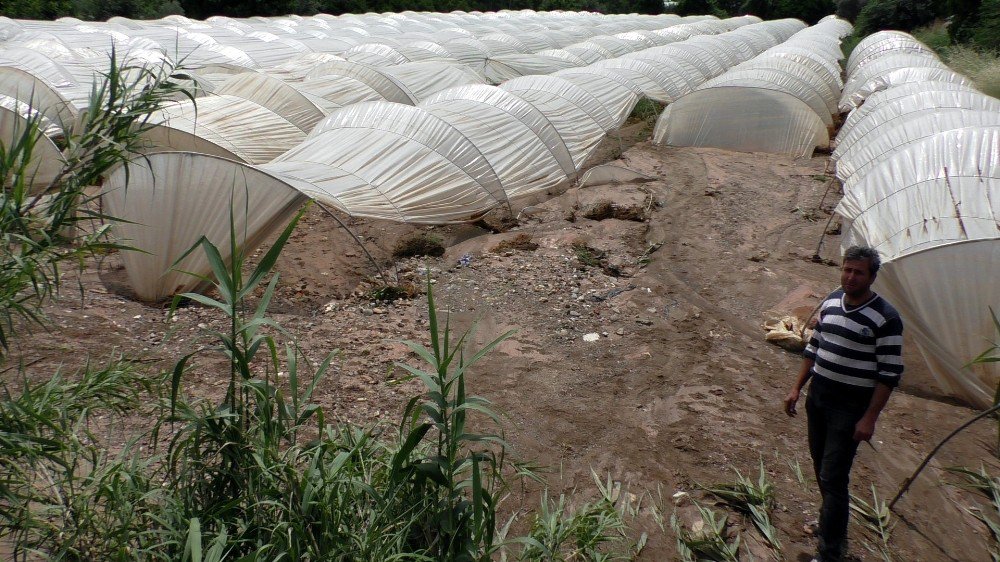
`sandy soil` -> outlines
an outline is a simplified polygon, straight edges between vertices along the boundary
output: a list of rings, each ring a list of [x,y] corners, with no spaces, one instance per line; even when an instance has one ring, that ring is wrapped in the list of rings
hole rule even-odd
[[[670,149],[639,142],[613,162],[649,177],[649,181],[573,188],[523,209],[519,226],[501,234],[473,225],[426,228],[346,219],[390,273],[420,285],[425,269],[434,277],[436,298],[459,330],[478,324],[473,343],[481,345],[510,328],[517,331],[471,373],[470,390],[490,399],[504,415],[505,429],[519,456],[551,467],[550,484],[555,491],[592,490],[590,470],[628,484],[632,490],[661,490],[668,517],[677,491],[700,495],[694,485],[734,481],[734,468],[753,475],[761,458],[775,484],[779,505],[774,515],[787,560],[807,560],[815,544],[802,527],[815,518],[818,499],[807,453],[804,415],[789,420],[780,406],[801,358],[764,342],[761,324],[767,311],[806,313],[838,283],[837,267],[811,260],[838,194],[828,190],[825,154],[806,160],[704,149]],[[426,302],[421,298],[386,305],[366,299],[376,272],[356,243],[331,218],[312,208],[278,263],[283,282],[271,311],[315,361],[334,349],[343,350],[318,394],[330,417],[357,422],[396,418],[405,400],[419,389],[405,381],[393,362],[414,360],[399,340],[426,340]],[[52,330],[20,338],[7,365],[22,360],[33,377],[106,357],[112,349],[144,358],[150,369],[166,369],[184,353],[208,343],[203,329],[222,324],[216,314],[197,305],[183,308],[171,323],[165,307],[132,301],[116,255],[93,264],[79,277],[79,292],[72,275],[62,300],[48,307]],[[895,560],[987,560],[987,534],[963,508],[978,505],[973,497],[941,482],[954,479],[942,467],[992,465],[996,430],[985,422],[969,430],[946,447],[900,503],[891,548]],[[881,497],[891,497],[927,451],[972,411],[939,394],[913,345],[906,347],[906,380],[881,418],[873,445],[860,449],[852,489],[863,498],[873,484]],[[422,229],[442,238],[449,249],[441,258],[414,258],[388,264],[393,242],[402,236]],[[226,379],[214,361],[202,359],[184,385],[190,394],[218,397]],[[676,559],[675,537],[642,518],[639,527],[652,532],[642,560]],[[586,219],[585,212],[605,200],[641,211],[646,220]],[[527,235],[536,250],[496,249],[501,242]],[[831,261],[838,257],[839,235],[827,236],[820,254]],[[878,559],[856,540],[851,555],[862,560]],[[577,256],[583,247],[601,263],[587,267]],[[808,480],[799,484],[791,466],[799,462]],[[748,528],[747,541],[760,543]]]

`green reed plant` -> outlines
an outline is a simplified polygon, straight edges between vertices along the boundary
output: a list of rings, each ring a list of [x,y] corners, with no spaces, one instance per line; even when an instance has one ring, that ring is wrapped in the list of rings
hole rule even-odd
[[[151,522],[142,506],[150,502],[159,503],[160,486],[148,478],[148,465],[136,455],[135,442],[129,442],[121,454],[110,454],[96,430],[119,425],[123,416],[142,407],[141,396],[153,388],[156,384],[136,369],[134,364],[115,356],[106,366],[85,368],[71,379],[58,373],[44,382],[24,381],[17,393],[4,384],[0,401],[0,454],[5,459],[0,475],[0,539],[10,544],[14,560],[35,559],[41,552],[48,558],[74,560],[135,560],[140,534],[148,531]],[[100,428],[94,422],[99,416]]]
[[[403,363],[397,365],[424,384],[425,393],[408,401],[399,432],[402,445],[394,456],[391,474],[392,484],[408,483],[420,500],[430,502],[419,525],[419,542],[429,545],[429,552],[440,560],[486,559],[494,549],[497,495],[508,487],[503,476],[505,457],[509,448],[500,431],[500,420],[486,399],[466,394],[465,376],[468,370],[498,345],[512,335],[513,331],[506,332],[466,358],[465,345],[470,334],[466,332],[453,343],[449,320],[440,328],[431,284],[428,278],[427,291],[430,337],[430,349],[410,340],[404,343],[427,364],[424,370]],[[473,431],[468,424],[474,414],[493,429]],[[414,455],[416,448],[429,435],[430,455]]]
[[[41,322],[41,305],[59,289],[60,268],[63,263],[82,263],[82,259],[94,253],[122,247],[107,242],[108,224],[82,228],[83,222],[96,224],[105,218],[97,209],[94,186],[113,168],[136,157],[143,146],[143,133],[153,126],[148,121],[150,115],[178,96],[191,96],[172,79],[178,68],[169,65],[159,66],[136,65],[121,61],[112,49],[107,71],[95,82],[87,105],[74,123],[62,123],[62,136],[55,139],[62,151],[62,168],[49,183],[40,186],[35,180],[36,146],[42,139],[42,116],[31,111],[23,126],[15,128],[11,139],[0,139],[0,306],[0,345],[6,350],[15,320],[26,320],[37,324]],[[65,237],[66,232],[73,232],[73,243],[69,244]]]
[[[325,426],[322,411],[310,398],[335,354],[329,354],[306,380],[300,380],[300,350],[290,343],[280,350],[274,335],[284,330],[266,314],[280,277],[272,269],[304,210],[293,219],[247,277],[243,275],[247,256],[230,217],[230,261],[224,260],[217,246],[203,236],[178,262],[197,249],[205,252],[213,274],[201,278],[212,285],[218,299],[192,292],[175,296],[171,309],[172,314],[184,298],[219,311],[227,321],[227,330],[209,332],[218,344],[206,350],[222,354],[228,365],[228,386],[220,404],[191,403],[181,395],[181,382],[197,352],[181,357],[170,376],[169,423],[178,425],[167,450],[169,483],[179,491],[186,515],[200,532],[227,538],[230,554],[259,556],[276,548],[283,555],[295,555],[303,546],[299,543],[273,545],[270,539],[274,524],[287,518],[289,504],[283,500],[310,450],[300,445],[300,430],[315,416],[316,430],[322,433]],[[250,307],[249,300],[262,287],[258,303]],[[196,550],[200,542],[191,537],[186,548]],[[282,372],[287,372],[286,381],[278,378]]]

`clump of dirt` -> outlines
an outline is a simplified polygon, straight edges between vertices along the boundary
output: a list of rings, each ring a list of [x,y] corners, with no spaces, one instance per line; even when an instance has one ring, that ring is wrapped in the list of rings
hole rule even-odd
[[[445,247],[441,238],[435,235],[424,232],[418,232],[402,237],[394,246],[392,252],[393,258],[398,259],[413,257],[426,256],[439,257],[443,255],[445,251]]]
[[[491,253],[501,253],[514,250],[521,251],[534,251],[538,249],[539,245],[533,241],[530,235],[526,233],[520,233],[512,238],[503,240],[491,249]]]
[[[475,224],[476,225],[495,234],[506,232],[520,225],[517,219],[508,209],[504,208],[492,211],[482,216]]]
[[[606,199],[601,199],[591,206],[584,209],[582,215],[584,218],[598,221],[612,218],[620,220],[627,220],[631,221],[642,222],[648,219],[648,215],[643,207],[636,205],[617,205],[610,200]]]

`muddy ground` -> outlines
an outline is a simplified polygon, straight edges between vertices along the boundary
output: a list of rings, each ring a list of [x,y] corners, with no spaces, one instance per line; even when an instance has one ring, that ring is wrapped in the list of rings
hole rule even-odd
[[[761,459],[776,487],[775,521],[787,560],[807,560],[815,542],[803,527],[816,518],[818,497],[807,454],[804,415],[789,420],[780,407],[800,363],[799,356],[764,342],[761,325],[768,311],[805,314],[838,284],[837,266],[811,260],[829,219],[839,193],[830,186],[827,154],[805,160],[704,149],[662,148],[640,141],[611,162],[645,176],[629,182],[574,188],[514,209],[519,225],[502,233],[474,225],[425,228],[346,218],[391,278],[420,285],[429,269],[437,300],[457,330],[477,325],[472,345],[482,345],[508,329],[516,332],[470,373],[470,391],[490,399],[504,416],[504,428],[519,457],[550,467],[551,490],[592,492],[591,471],[661,496],[667,517],[675,509],[673,495],[682,491],[701,497],[695,485],[734,481],[734,469],[754,475]],[[390,304],[370,300],[376,271],[358,245],[329,217],[312,207],[277,265],[283,280],[270,311],[315,361],[336,348],[342,351],[317,395],[329,418],[361,423],[396,420],[405,400],[419,390],[393,363],[416,360],[399,340],[427,341],[426,302],[423,296]],[[7,363],[23,361],[31,377],[45,377],[58,365],[69,371],[89,357],[99,361],[115,350],[140,358],[151,371],[170,368],[181,355],[209,342],[204,329],[221,325],[221,319],[205,307],[186,306],[169,322],[166,307],[131,300],[118,258],[111,254],[88,266],[76,286],[73,273],[61,300],[47,308],[53,329],[19,338]],[[942,482],[956,480],[942,469],[954,465],[995,467],[995,429],[986,422],[969,430],[946,447],[900,503],[890,546],[893,560],[988,560],[986,531],[963,508],[978,506],[976,498]],[[940,394],[913,345],[906,346],[904,382],[880,420],[872,447],[861,447],[854,474],[853,492],[868,499],[873,484],[882,498],[891,497],[927,451],[973,411]],[[226,383],[217,361],[200,359],[184,384],[188,394],[218,399]],[[443,256],[390,260],[394,242],[415,232],[439,237],[448,249]],[[676,560],[675,535],[644,514],[635,525],[651,533],[642,560]],[[828,261],[838,259],[839,235],[827,235],[819,254]],[[879,560],[857,539],[850,549],[856,560]],[[768,554],[749,527],[743,533],[760,560]],[[799,462],[807,480],[800,484],[792,467]],[[609,201],[620,217],[603,219]],[[861,527],[852,521],[852,537],[861,538]],[[690,517],[690,506],[681,501],[680,515]]]

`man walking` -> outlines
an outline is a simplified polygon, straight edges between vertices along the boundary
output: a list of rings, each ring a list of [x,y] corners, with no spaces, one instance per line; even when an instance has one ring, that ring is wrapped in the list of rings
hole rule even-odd
[[[876,249],[853,246],[845,252],[841,269],[841,288],[831,293],[821,305],[818,323],[804,353],[804,359],[796,381],[784,404],[786,414],[794,417],[801,389],[811,379],[806,405],[809,447],[822,498],[818,534],[818,562],[834,562],[841,560],[846,539],[849,516],[849,474],[860,442],[871,440],[878,417],[903,371],[901,356],[903,326],[898,313],[889,303],[870,290],[881,263]]]

